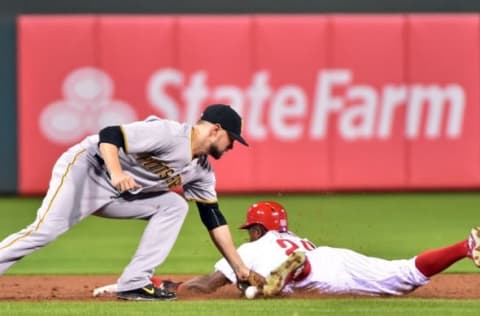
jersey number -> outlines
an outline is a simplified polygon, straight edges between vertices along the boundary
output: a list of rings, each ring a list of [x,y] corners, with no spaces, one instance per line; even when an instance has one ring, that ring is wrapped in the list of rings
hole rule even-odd
[[[277,239],[276,241],[279,246],[284,249],[286,249],[285,253],[288,256],[301,247],[298,244],[291,240],[287,239]],[[310,251],[316,248],[314,244],[307,240],[300,240],[301,245],[304,250],[309,251]]]

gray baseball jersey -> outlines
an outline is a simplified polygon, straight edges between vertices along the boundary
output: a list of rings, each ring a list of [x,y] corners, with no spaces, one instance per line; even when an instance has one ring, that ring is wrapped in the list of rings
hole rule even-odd
[[[142,188],[130,193],[137,194],[167,191],[179,186],[183,186],[185,197],[188,199],[215,202],[217,198],[215,187],[215,176],[206,155],[194,160],[191,153],[191,135],[192,127],[187,124],[183,124],[173,121],[160,119],[154,116],[150,116],[146,120],[123,125],[122,129],[125,142],[125,151],[121,150],[119,155],[121,164],[124,172],[129,173]],[[90,156],[96,157],[100,156],[97,144],[99,136],[92,136],[89,147]]]
[[[109,176],[98,149],[98,135],[89,136],[80,143],[67,150],[57,161],[53,169],[48,191],[38,211],[36,220],[26,228],[5,238],[0,244],[0,274],[4,273],[10,266],[25,256],[49,243],[90,214],[112,218],[132,218],[145,219],[149,221],[141,239],[138,249],[118,281],[118,291],[126,291],[146,285],[155,268],[163,262],[173,246],[188,211],[188,206],[184,198],[170,190],[179,186],[183,187],[185,198],[207,202],[216,202],[215,175],[206,155],[194,159],[191,152],[192,126],[151,116],[144,121],[135,122],[121,126],[124,136],[125,150],[120,150],[119,158],[124,172],[129,173],[142,188],[120,195],[112,185]]]

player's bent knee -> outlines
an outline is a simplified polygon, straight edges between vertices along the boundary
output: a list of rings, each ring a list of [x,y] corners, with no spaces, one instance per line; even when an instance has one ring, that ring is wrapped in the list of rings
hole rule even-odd
[[[186,200],[182,198],[181,198],[177,204],[178,210],[183,216],[186,216],[189,208],[189,206]]]
[[[169,199],[168,212],[175,215],[175,216],[182,217],[186,217],[189,207],[189,206],[186,200],[181,196],[175,193],[170,193],[172,194]]]

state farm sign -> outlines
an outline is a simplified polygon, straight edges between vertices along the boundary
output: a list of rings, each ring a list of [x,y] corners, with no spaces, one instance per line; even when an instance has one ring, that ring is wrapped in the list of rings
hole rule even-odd
[[[386,84],[379,89],[365,83],[355,83],[352,71],[347,69],[327,69],[318,71],[316,82],[311,83],[315,87],[313,96],[310,100],[303,86],[293,83],[274,88],[269,84],[270,74],[267,70],[254,72],[249,87],[241,87],[226,83],[222,85],[212,86],[208,84],[208,71],[196,71],[188,77],[178,69],[160,69],[153,74],[148,83],[147,92],[149,100],[154,108],[169,118],[193,123],[199,116],[206,103],[222,102],[233,105],[244,117],[246,129],[249,137],[258,140],[265,139],[269,130],[277,139],[287,141],[298,140],[306,135],[312,139],[323,139],[327,136],[328,126],[333,114],[338,114],[337,133],[346,140],[369,139],[375,138],[386,139],[392,134],[392,125],[399,107],[406,107],[406,114],[404,133],[406,138],[414,139],[420,137],[431,139],[442,137],[455,139],[461,135],[465,104],[465,94],[461,85],[456,83],[442,85],[433,83],[393,84]],[[307,118],[308,125],[294,121]],[[180,116],[182,107],[185,109],[185,117]],[[176,90],[175,95],[181,96],[179,101],[171,93]],[[424,118],[426,122],[424,129],[421,124]],[[268,125],[261,123],[265,117]],[[441,125],[445,116],[446,123]],[[339,89],[344,93],[336,93]]]
[[[242,114],[245,135],[251,147],[236,146],[214,165],[219,192],[312,192],[336,190],[367,190],[480,188],[480,35],[480,14],[440,15],[335,15],[313,15],[201,15],[134,15],[21,16],[18,21],[19,161],[19,191],[27,194],[46,190],[54,161],[67,147],[108,124],[118,124],[152,115],[194,123],[208,103],[229,103]]]

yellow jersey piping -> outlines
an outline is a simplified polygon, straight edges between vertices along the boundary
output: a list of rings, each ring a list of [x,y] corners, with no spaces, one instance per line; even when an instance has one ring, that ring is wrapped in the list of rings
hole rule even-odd
[[[120,125],[120,127],[122,134],[124,142],[124,147],[125,153],[128,153],[128,143],[125,131],[123,126]]]
[[[62,187],[65,179],[69,172],[70,172],[71,166],[76,163],[77,158],[83,153],[87,151],[85,150],[81,150],[80,152],[76,153],[73,159],[68,165],[64,174],[62,175],[60,183],[55,191],[54,195],[53,196],[48,205],[47,209],[33,230],[28,231],[24,234],[13,240],[8,244],[2,247],[0,247],[0,250],[5,249],[11,246],[18,241],[27,237],[39,229],[40,225],[43,223],[45,218],[48,214],[58,193]]]
[[[219,201],[217,200],[206,200],[191,198],[185,200],[190,201],[192,201],[204,203],[209,204],[217,203]]]
[[[194,127],[191,128],[190,137],[190,160],[193,160],[193,145],[194,131]]]

